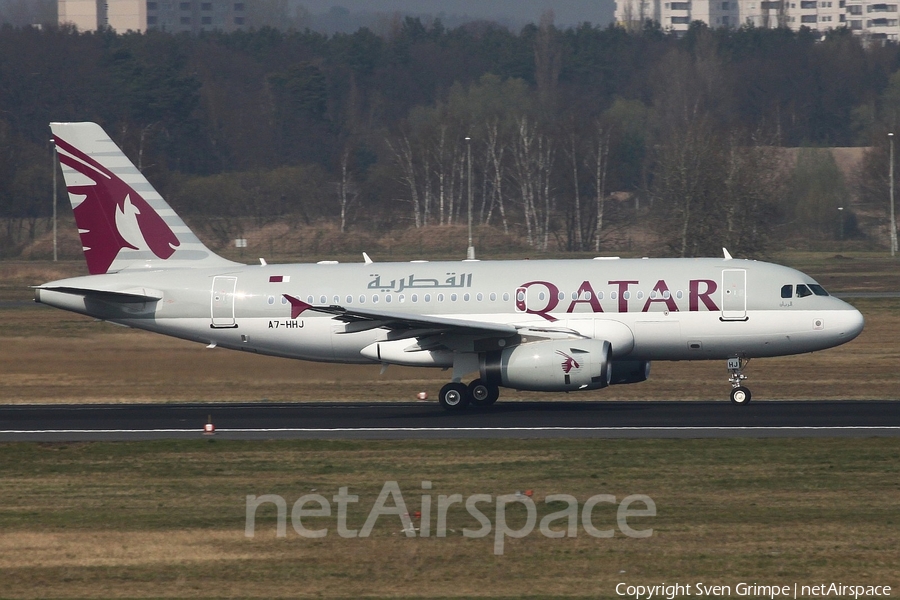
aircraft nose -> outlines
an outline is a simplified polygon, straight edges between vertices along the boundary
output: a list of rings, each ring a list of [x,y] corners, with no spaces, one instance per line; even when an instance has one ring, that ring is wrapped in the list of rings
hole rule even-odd
[[[858,310],[851,308],[842,312],[839,334],[845,341],[849,341],[857,337],[862,331],[864,327],[864,317]]]

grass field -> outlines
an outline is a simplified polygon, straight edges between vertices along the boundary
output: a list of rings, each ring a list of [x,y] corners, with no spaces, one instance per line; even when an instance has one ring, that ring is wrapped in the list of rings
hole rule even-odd
[[[572,597],[616,597],[615,584],[704,583],[816,584],[823,582],[900,586],[900,447],[894,439],[804,440],[723,440],[296,442],[167,442],[120,444],[0,444],[0,597]],[[318,493],[330,500],[343,485],[360,498],[348,512],[348,527],[361,527],[384,482],[397,480],[410,513],[420,509],[421,481],[431,481],[435,507],[438,494],[505,494],[532,489],[540,518],[550,512],[543,499],[550,493],[572,494],[581,504],[593,494],[645,494],[654,500],[658,514],[629,521],[637,529],[653,528],[652,537],[634,540],[617,531],[611,539],[590,538],[579,525],[575,538],[549,539],[536,531],[521,539],[506,539],[504,555],[493,554],[493,536],[474,540],[462,536],[462,528],[478,529],[479,524],[458,505],[447,514],[448,537],[406,538],[398,516],[381,516],[369,538],[343,539],[335,533],[335,518],[305,519],[308,528],[329,527],[325,538],[299,537],[288,523],[286,538],[276,538],[274,505],[258,509],[255,538],[245,538],[245,495],[279,494],[290,505],[303,494]],[[592,517],[598,529],[615,526],[614,508],[597,508]],[[522,528],[526,516],[517,504],[506,512],[511,528]],[[483,507],[484,514],[495,524],[493,510]]]
[[[184,442],[53,444],[0,444],[0,598],[361,597],[490,598],[615,597],[617,583],[798,584],[841,583],[900,587],[900,439],[700,440],[559,440],[231,442],[213,439]],[[381,377],[378,367],[327,366],[220,350],[114,326],[29,303],[29,285],[79,272],[82,264],[0,263],[0,398],[6,403],[330,400],[412,400],[418,390],[436,391],[447,378],[440,370],[391,368]],[[540,519],[559,507],[544,504],[547,494],[572,494],[581,505],[594,494],[647,494],[656,504],[657,516],[636,519],[637,527],[654,529],[648,539],[590,537],[579,524],[576,538],[549,539],[535,531],[522,539],[507,539],[503,556],[493,554],[493,536],[469,540],[461,532],[479,525],[459,504],[448,510],[448,537],[406,538],[397,516],[380,518],[370,538],[345,539],[336,534],[334,518],[306,519],[307,526],[330,528],[324,539],[301,538],[288,523],[286,538],[276,538],[273,505],[259,508],[255,538],[244,537],[246,495],[278,494],[290,505],[304,494],[318,493],[330,500],[345,485],[360,501],[349,510],[349,527],[360,528],[385,481],[398,481],[410,513],[421,509],[420,495],[498,495],[533,489]],[[851,344],[815,354],[754,361],[747,371],[755,398],[896,398],[900,383],[900,299],[851,299],[867,318],[866,331]],[[725,365],[714,363],[654,363],[650,382],[577,396],[584,399],[728,399]],[[867,254],[848,258],[812,253],[781,259],[811,273],[833,291],[900,290],[895,264]],[[614,507],[600,505],[593,514],[598,529],[615,525]],[[525,523],[524,509],[516,504],[506,511],[512,528]],[[547,395],[507,392],[503,399],[548,399]],[[487,506],[481,509],[493,524],[497,518]],[[420,489],[424,480],[434,483],[430,493]]]

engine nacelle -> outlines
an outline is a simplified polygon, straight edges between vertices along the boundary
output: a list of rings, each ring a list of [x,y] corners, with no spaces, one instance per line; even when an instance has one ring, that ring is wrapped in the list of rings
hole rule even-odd
[[[645,381],[649,378],[650,370],[650,361],[613,361],[610,366],[610,385],[638,383]]]
[[[571,391],[603,388],[609,385],[611,345],[607,340],[554,340],[528,343],[498,351],[489,352],[481,356],[481,378],[489,384],[530,391]]]

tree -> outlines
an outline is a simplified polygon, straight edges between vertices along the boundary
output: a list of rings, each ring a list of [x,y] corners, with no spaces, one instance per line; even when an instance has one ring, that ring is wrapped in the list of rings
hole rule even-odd
[[[844,208],[849,206],[847,190],[843,176],[837,165],[831,152],[826,149],[803,148],[798,151],[796,166],[791,177],[789,197],[792,202],[795,224],[799,230],[813,237],[838,237],[840,217],[839,207]]]

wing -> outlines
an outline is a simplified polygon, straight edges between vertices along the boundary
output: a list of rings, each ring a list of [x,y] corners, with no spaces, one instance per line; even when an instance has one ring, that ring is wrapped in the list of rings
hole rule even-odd
[[[415,350],[436,350],[445,349],[460,352],[476,352],[494,350],[542,339],[577,338],[583,339],[587,336],[568,328],[539,325],[499,323],[359,308],[348,308],[336,305],[314,306],[290,295],[283,295],[291,303],[293,320],[308,311],[330,314],[337,320],[346,323],[343,333],[353,333],[375,329],[388,329],[388,340],[416,338]]]
[[[401,332],[408,331],[417,337],[426,334],[452,333],[476,337],[510,337],[519,334],[519,329],[515,325],[430,316],[356,308],[346,308],[338,305],[314,306],[287,294],[283,296],[290,302],[292,309],[291,318],[295,319],[306,311],[311,311],[333,315],[334,318],[348,324],[347,333],[363,331],[378,328]]]

